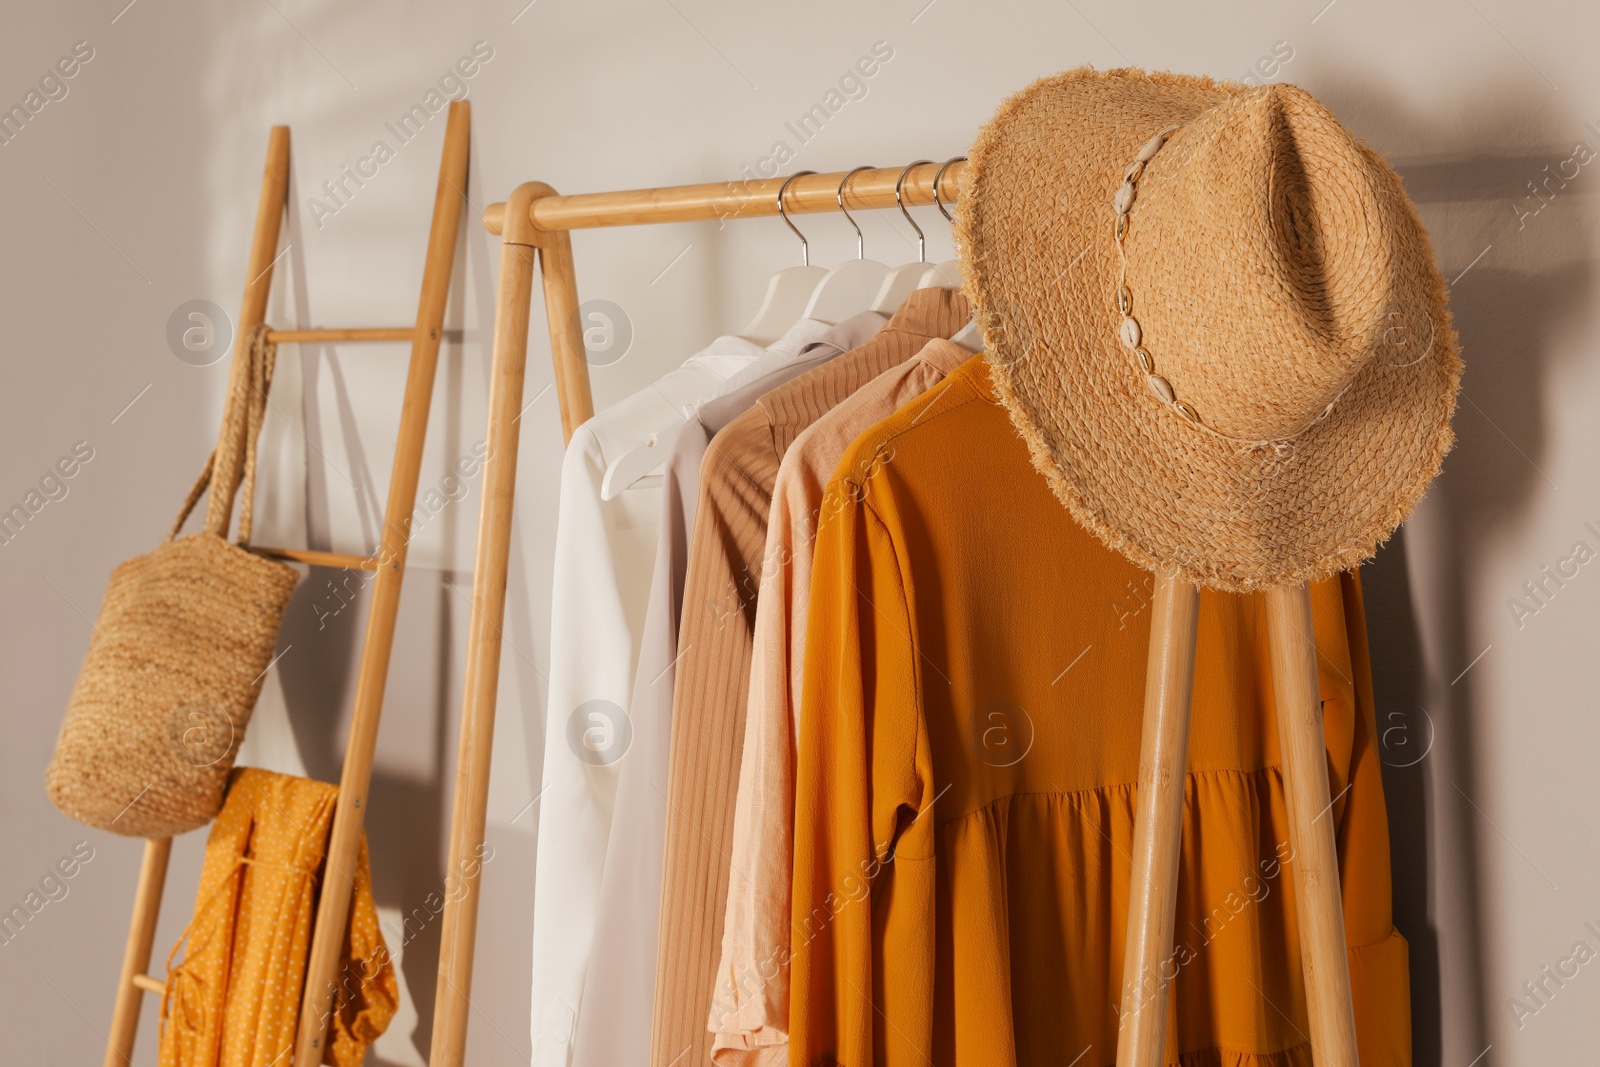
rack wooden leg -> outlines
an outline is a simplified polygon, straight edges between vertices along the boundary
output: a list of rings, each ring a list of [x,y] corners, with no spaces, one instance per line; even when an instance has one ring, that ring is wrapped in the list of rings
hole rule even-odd
[[[565,231],[556,231],[541,236],[540,256],[547,316],[564,439],[569,441],[576,428],[593,416],[593,405],[582,326],[578,318],[578,301],[569,234]]]
[[[485,837],[488,789],[511,533],[515,481],[535,248],[507,241],[502,246],[493,347],[487,440],[490,447],[485,469],[469,626],[465,684],[447,870],[453,892],[446,893],[430,1058],[431,1067],[462,1067],[470,1012],[481,850]]]
[[[133,1049],[142,1005],[143,991],[133,982],[134,976],[147,974],[160,908],[171,849],[171,838],[146,839],[135,897],[129,935],[119,978],[104,1067],[128,1067],[132,1062]]]
[[[1163,1058],[1181,836],[1197,622],[1198,588],[1189,582],[1157,576],[1154,593],[1152,624],[1146,682],[1132,862],[1117,1053],[1117,1067],[1161,1067]]]
[[[1334,826],[1331,811],[1312,611],[1308,587],[1303,584],[1266,590],[1275,700],[1279,727],[1283,779],[1290,820],[1290,838],[1302,960],[1314,1062],[1321,1067],[1355,1067],[1358,1060]]]
[[[464,197],[470,126],[468,104],[463,101],[451,105],[440,168],[394,461],[354,701],[351,724],[310,949],[296,1041],[295,1064],[321,1064],[324,1033],[338,987],[345,978],[336,975],[348,917],[394,634],[438,355]]]

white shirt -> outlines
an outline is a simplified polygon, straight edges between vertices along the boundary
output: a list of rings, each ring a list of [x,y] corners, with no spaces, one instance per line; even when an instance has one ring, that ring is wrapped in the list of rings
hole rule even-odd
[[[595,927],[620,759],[630,743],[631,724],[627,716],[653,566],[661,508],[660,487],[638,487],[604,501],[600,490],[608,464],[649,435],[692,412],[698,404],[730,389],[759,357],[789,358],[829,328],[817,320],[802,320],[768,350],[737,337],[721,337],[677,369],[585,422],[574,433],[563,460],[554,555],[550,665],[534,893],[531,1024],[534,1067],[566,1067]]]
[[[702,462],[712,437],[772,389],[864,342],[887,320],[869,311],[835,327],[786,361],[782,352],[770,353],[749,365],[721,396],[703,404],[689,420],[663,465],[662,507],[648,604],[637,643],[637,662],[629,712],[633,733],[629,752],[618,764],[614,808],[597,905],[603,917],[595,929],[586,968],[583,1005],[574,1030],[571,1067],[615,1067],[619,1064],[647,1065],[651,1058],[669,786],[671,724],[678,645],[678,627]]]

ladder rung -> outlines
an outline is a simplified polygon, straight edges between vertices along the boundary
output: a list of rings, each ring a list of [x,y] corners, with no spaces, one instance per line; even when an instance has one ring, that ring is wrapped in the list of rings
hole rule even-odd
[[[302,549],[252,546],[248,550],[262,556],[323,567],[346,568],[374,571],[378,570],[378,563],[376,559],[351,554]]]
[[[408,341],[414,339],[416,332],[414,327],[394,328],[354,328],[344,329],[336,328],[268,331],[267,338],[269,342],[278,344],[354,342],[369,341]]]
[[[131,979],[132,984],[140,989],[153,994],[164,996],[166,991],[166,984],[145,974],[134,974]]]

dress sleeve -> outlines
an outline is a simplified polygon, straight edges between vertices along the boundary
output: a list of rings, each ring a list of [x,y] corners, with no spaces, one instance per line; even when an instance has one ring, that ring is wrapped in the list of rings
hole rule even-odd
[[[934,793],[921,707],[921,682],[909,590],[890,530],[864,500],[860,485],[838,480],[828,489],[816,543],[803,678],[797,765],[791,941],[790,1063],[868,1065],[893,1045],[929,1032],[932,991],[927,981],[901,981],[901,976],[932,975],[934,878]]]

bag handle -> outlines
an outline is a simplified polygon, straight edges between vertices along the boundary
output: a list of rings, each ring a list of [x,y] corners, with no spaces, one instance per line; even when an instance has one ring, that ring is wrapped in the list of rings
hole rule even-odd
[[[257,446],[275,364],[276,344],[268,340],[269,326],[258,323],[241,340],[241,350],[231,372],[219,441],[188,495],[167,540],[174,539],[209,486],[210,490],[204,530],[226,539],[235,492],[242,489],[238,545],[248,545],[253,517],[253,496],[257,464]]]

